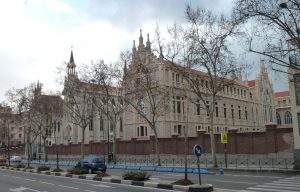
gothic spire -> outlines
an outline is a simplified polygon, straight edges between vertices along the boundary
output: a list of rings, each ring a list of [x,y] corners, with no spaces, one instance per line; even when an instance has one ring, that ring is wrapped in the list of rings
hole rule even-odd
[[[144,46],[143,42],[142,29],[140,29],[140,33],[139,42],[139,48],[143,48]]]
[[[68,74],[71,75],[76,75],[76,71],[75,70],[76,66],[74,61],[73,52],[71,49],[71,53],[69,62],[67,66],[68,70]]]
[[[135,53],[136,51],[135,39],[134,41],[133,39],[133,45],[132,52]]]
[[[71,63],[69,64],[74,63],[73,51],[71,49],[71,53],[69,63]]]
[[[151,50],[151,44],[149,38],[149,33],[147,33],[147,37],[146,48],[149,50]]]

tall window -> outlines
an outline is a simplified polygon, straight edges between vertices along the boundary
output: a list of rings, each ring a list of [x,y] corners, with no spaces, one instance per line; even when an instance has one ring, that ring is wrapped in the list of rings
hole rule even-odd
[[[89,123],[89,130],[92,131],[93,129],[93,119],[92,117]]]
[[[219,113],[218,106],[215,107],[215,112],[217,118],[219,115]]]
[[[178,133],[176,134],[180,135],[182,134],[182,125],[174,125],[174,133]]]
[[[285,122],[285,124],[292,124],[292,116],[290,112],[288,111],[284,113],[286,114],[284,116]]]
[[[120,127],[119,131],[122,132],[123,132],[123,120],[121,116],[120,119]]]
[[[103,131],[104,126],[104,122],[103,117],[100,117],[100,131]]]
[[[147,127],[145,126],[141,126],[137,127],[137,135],[138,137],[142,137],[147,136],[148,132],[147,134]]]
[[[200,102],[201,101],[197,100],[196,107],[196,115],[200,115],[201,110],[200,109],[201,105],[200,107]]]
[[[248,114],[247,107],[245,107],[245,117],[246,121],[248,118]]]
[[[241,109],[239,105],[238,107],[238,114],[240,120],[241,118]]]
[[[232,104],[231,106],[231,114],[233,120],[234,118],[234,109]]]
[[[281,125],[281,117],[279,113],[276,113],[277,124],[280,125]]]
[[[177,109],[177,113],[181,113],[181,101],[179,96],[176,97],[177,102],[176,100]]]
[[[224,116],[225,119],[227,116],[227,109],[225,104],[222,106],[224,106],[223,110]]]

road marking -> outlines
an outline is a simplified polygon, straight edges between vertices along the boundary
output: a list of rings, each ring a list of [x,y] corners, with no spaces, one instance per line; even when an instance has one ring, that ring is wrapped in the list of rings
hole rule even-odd
[[[294,190],[298,190],[299,188],[299,187],[285,186],[277,186],[276,185],[276,190],[277,188],[280,189]],[[258,186],[254,186],[257,187],[270,188],[274,188],[275,186],[271,185],[256,185]]]
[[[61,185],[56,185],[58,186],[66,188],[74,189],[78,190],[79,188],[69,186]]]
[[[247,184],[252,185],[256,185],[260,183],[249,182],[235,181],[221,180],[214,180],[217,182],[233,183]]]
[[[35,181],[37,180],[31,179],[26,178],[25,180],[30,181],[36,182]]]
[[[247,189],[252,190],[256,190],[263,191],[278,192],[300,192],[298,191],[289,190],[275,189],[271,188],[273,189],[264,188],[254,187],[250,187],[246,189],[249,190]]]
[[[41,181],[37,181],[44,184],[52,185],[56,185],[55,184],[47,182]]]
[[[83,191],[90,192],[97,192],[95,191],[89,190],[85,190]]]

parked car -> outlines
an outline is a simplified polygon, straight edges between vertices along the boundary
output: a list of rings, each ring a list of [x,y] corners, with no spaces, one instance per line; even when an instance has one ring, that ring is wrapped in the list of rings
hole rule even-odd
[[[78,162],[75,166],[77,168],[83,167],[83,168],[92,173],[93,172],[101,171],[101,172],[105,173],[107,168],[106,163],[105,165],[105,160],[104,156],[91,155],[86,157],[83,160]]]
[[[22,160],[23,159],[19,156],[13,155],[15,156],[12,156],[10,157],[10,161],[16,163],[20,163]]]

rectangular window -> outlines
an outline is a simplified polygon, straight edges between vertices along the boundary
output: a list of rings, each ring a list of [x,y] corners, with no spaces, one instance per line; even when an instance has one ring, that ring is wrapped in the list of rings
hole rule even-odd
[[[174,83],[175,79],[175,75],[176,74],[172,73],[172,80]]]
[[[180,135],[182,134],[182,126],[180,125],[178,125],[178,131],[177,129],[178,133],[177,131],[178,135]]]
[[[123,120],[121,116],[120,119],[120,132],[123,132]]]
[[[232,104],[231,106],[231,114],[233,120],[234,118],[234,109]]]
[[[176,82],[179,83],[179,74],[176,74]]]
[[[144,126],[140,126],[140,136],[144,136]]]
[[[240,120],[241,118],[241,110],[239,105],[238,107],[238,116]]]
[[[181,113],[181,101],[180,97],[177,96],[176,98],[177,100],[177,113]]]
[[[200,115],[201,110],[200,109],[201,105],[200,107],[200,102],[201,101],[197,100],[196,109],[196,115]]]
[[[139,127],[137,127],[137,136],[139,137],[140,136]]]
[[[228,117],[227,116],[227,108],[225,106],[223,111],[224,113],[224,118]]]
[[[247,107],[245,107],[245,117],[246,121],[248,118],[248,114]]]
[[[93,129],[93,119],[91,119],[89,123],[89,131],[92,131]]]
[[[218,107],[216,105],[215,110],[216,117],[220,116],[219,115]]]
[[[103,131],[104,123],[104,121],[102,117],[100,119],[100,131]]]

